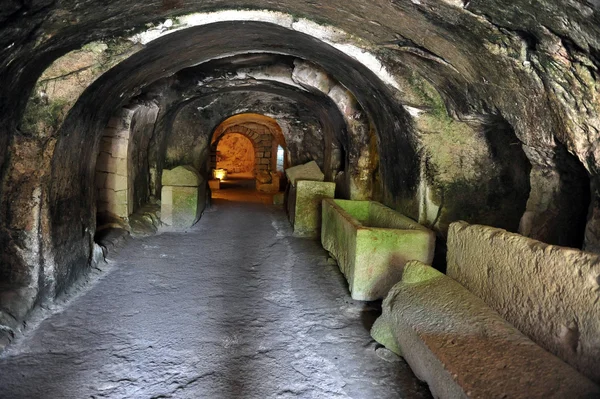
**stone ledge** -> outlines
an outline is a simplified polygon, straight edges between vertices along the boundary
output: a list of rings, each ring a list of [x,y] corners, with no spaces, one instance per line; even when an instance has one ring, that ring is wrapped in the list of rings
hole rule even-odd
[[[417,261],[406,264],[402,281],[392,288],[383,303],[383,313],[372,328],[372,336],[391,350],[401,353],[418,377],[428,383],[435,398],[591,398],[600,396],[600,388],[573,368],[531,341],[478,298],[455,281],[432,268]]]

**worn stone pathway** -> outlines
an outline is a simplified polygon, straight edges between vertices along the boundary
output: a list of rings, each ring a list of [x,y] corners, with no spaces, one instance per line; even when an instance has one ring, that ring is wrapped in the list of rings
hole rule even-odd
[[[30,328],[0,359],[0,398],[398,398],[428,398],[427,388],[419,383],[405,363],[376,346],[367,331],[376,313],[370,305],[350,300],[343,278],[335,265],[328,264],[326,254],[317,241],[294,238],[282,208],[260,204],[217,200],[196,226],[187,233],[168,233],[131,241],[110,259],[110,270],[35,328]]]

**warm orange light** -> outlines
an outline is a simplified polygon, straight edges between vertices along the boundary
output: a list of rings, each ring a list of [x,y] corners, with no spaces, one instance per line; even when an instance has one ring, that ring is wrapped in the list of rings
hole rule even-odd
[[[213,172],[213,177],[216,179],[222,180],[226,179],[227,175],[227,171],[224,169],[214,169]]]

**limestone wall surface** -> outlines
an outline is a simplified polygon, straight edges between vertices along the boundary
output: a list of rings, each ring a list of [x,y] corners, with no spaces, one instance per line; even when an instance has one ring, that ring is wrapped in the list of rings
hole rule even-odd
[[[240,134],[233,133],[224,136],[219,142],[217,149],[217,169],[225,169],[230,173],[252,173],[254,170],[255,152],[251,141]],[[260,155],[264,155],[262,152]]]
[[[508,321],[540,345],[559,357],[596,382],[600,382],[600,256],[574,249],[550,245],[496,228],[478,225],[470,225],[465,222],[456,222],[450,225],[448,240],[447,273],[497,311]]]

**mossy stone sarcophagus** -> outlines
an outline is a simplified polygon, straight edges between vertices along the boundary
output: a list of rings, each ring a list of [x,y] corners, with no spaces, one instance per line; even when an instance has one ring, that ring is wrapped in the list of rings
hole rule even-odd
[[[306,164],[293,167],[287,169],[286,174],[290,183],[288,188],[287,205],[288,217],[294,229],[294,236],[318,238],[320,233],[321,223],[321,203],[324,198],[333,198],[335,193],[336,184],[332,182],[324,182],[324,175],[321,171],[316,162],[312,161]]]
[[[337,260],[340,269],[347,279],[353,300],[377,300],[385,297],[391,287],[401,279],[404,265],[411,260],[418,260],[427,264],[432,264],[435,242],[435,234],[411,219],[379,203],[371,201],[357,201],[324,199],[322,209],[322,220],[321,239],[323,247]]]
[[[161,198],[161,221],[165,226],[175,228],[186,228],[190,227],[198,221],[205,207],[206,186],[205,181],[199,173],[192,166],[180,166],[170,170],[163,170]]]

